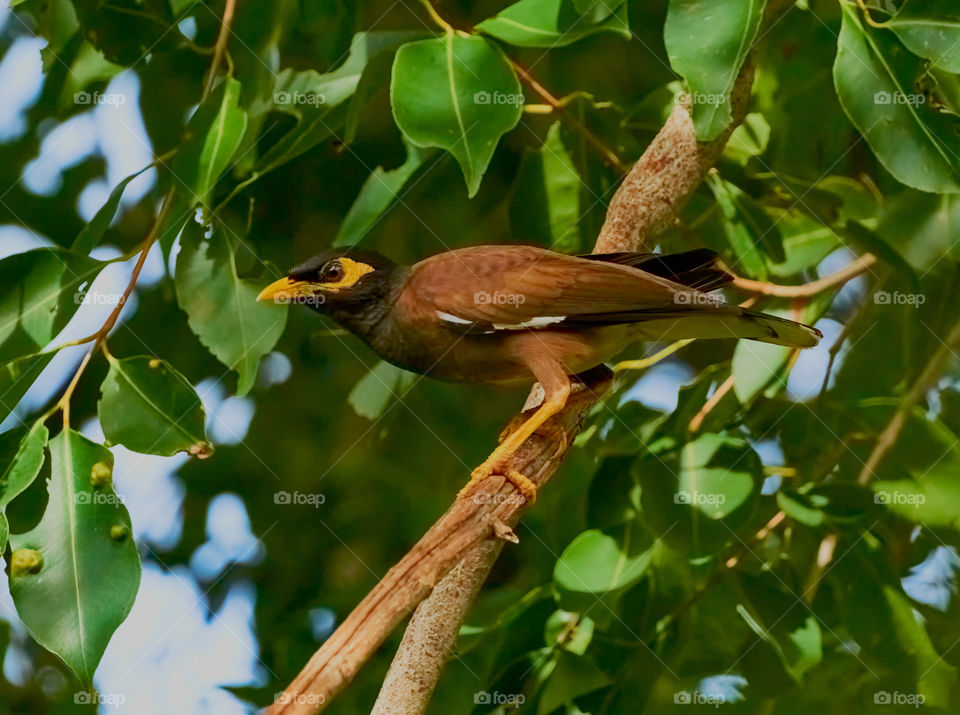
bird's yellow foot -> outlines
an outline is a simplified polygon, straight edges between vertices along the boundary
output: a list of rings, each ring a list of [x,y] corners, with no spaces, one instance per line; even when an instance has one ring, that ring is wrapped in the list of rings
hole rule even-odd
[[[474,489],[479,483],[494,475],[501,475],[513,484],[527,502],[532,503],[536,500],[537,486],[527,477],[515,469],[505,468],[500,464],[500,460],[489,459],[472,472],[470,481],[461,489],[459,496],[464,496]]]

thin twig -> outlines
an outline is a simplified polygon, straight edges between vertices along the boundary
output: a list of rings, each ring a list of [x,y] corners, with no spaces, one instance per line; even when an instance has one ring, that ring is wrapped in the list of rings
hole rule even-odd
[[[862,274],[875,264],[877,260],[873,254],[867,253],[855,259],[842,269],[814,281],[796,286],[782,285],[748,279],[740,277],[735,277],[731,285],[736,288],[744,291],[766,296],[786,298],[809,298],[837,285],[841,285]]]
[[[227,44],[231,30],[231,26],[235,10],[236,0],[226,0],[221,25],[214,48],[213,57],[204,82],[202,98],[206,98],[213,88],[217,73],[224,56]]]
[[[924,368],[910,389],[900,402],[898,407],[890,421],[880,435],[873,450],[858,477],[858,484],[866,485],[873,479],[880,464],[894,446],[907,422],[910,414],[914,408],[938,380],[951,356],[956,357],[955,351],[960,345],[960,321],[958,321]]]
[[[627,167],[616,153],[612,150],[591,130],[576,117],[566,111],[565,103],[548,91],[531,73],[526,67],[512,58],[507,59],[522,81],[544,100],[551,109],[555,113],[575,131],[583,137],[587,143],[597,151],[610,168],[619,173],[626,171]]]

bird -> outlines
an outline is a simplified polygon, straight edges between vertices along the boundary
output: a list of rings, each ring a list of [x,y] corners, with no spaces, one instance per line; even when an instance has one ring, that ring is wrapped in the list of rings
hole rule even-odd
[[[562,410],[571,392],[570,378],[610,360],[632,343],[642,341],[718,338],[746,339],[798,348],[815,347],[823,335],[815,327],[726,303],[716,290],[733,280],[715,252],[701,248],[674,254],[623,252],[574,256],[531,245],[476,245],[444,251],[406,267],[376,252],[358,248],[326,249],[260,291],[257,300],[303,304],[328,316],[366,343],[382,359],[406,370],[441,380],[509,385],[539,382],[545,397],[536,411],[507,433],[489,457],[473,471],[464,492],[493,474],[505,477],[531,502],[537,489],[526,476],[509,467],[509,458],[534,432],[551,428],[547,421]]]

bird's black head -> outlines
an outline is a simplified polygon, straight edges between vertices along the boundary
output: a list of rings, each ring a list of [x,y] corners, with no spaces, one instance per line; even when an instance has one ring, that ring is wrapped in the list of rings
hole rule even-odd
[[[384,303],[393,295],[401,273],[394,262],[375,252],[361,249],[344,248],[326,250],[290,270],[287,276],[266,287],[258,296],[258,300],[271,300],[277,303],[302,303],[320,312],[330,314],[349,329],[362,332],[363,326],[376,321],[389,306]]]

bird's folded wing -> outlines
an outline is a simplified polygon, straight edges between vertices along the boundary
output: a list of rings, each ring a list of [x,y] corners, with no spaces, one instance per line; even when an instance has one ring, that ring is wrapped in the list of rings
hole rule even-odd
[[[623,265],[568,256],[529,246],[479,246],[451,251],[415,264],[401,298],[407,309],[427,320],[439,320],[450,329],[468,331],[506,330],[545,327],[579,316],[617,315],[623,323],[638,319],[623,316],[647,310],[655,311],[671,308],[702,307],[706,294],[674,283],[664,278]]]

